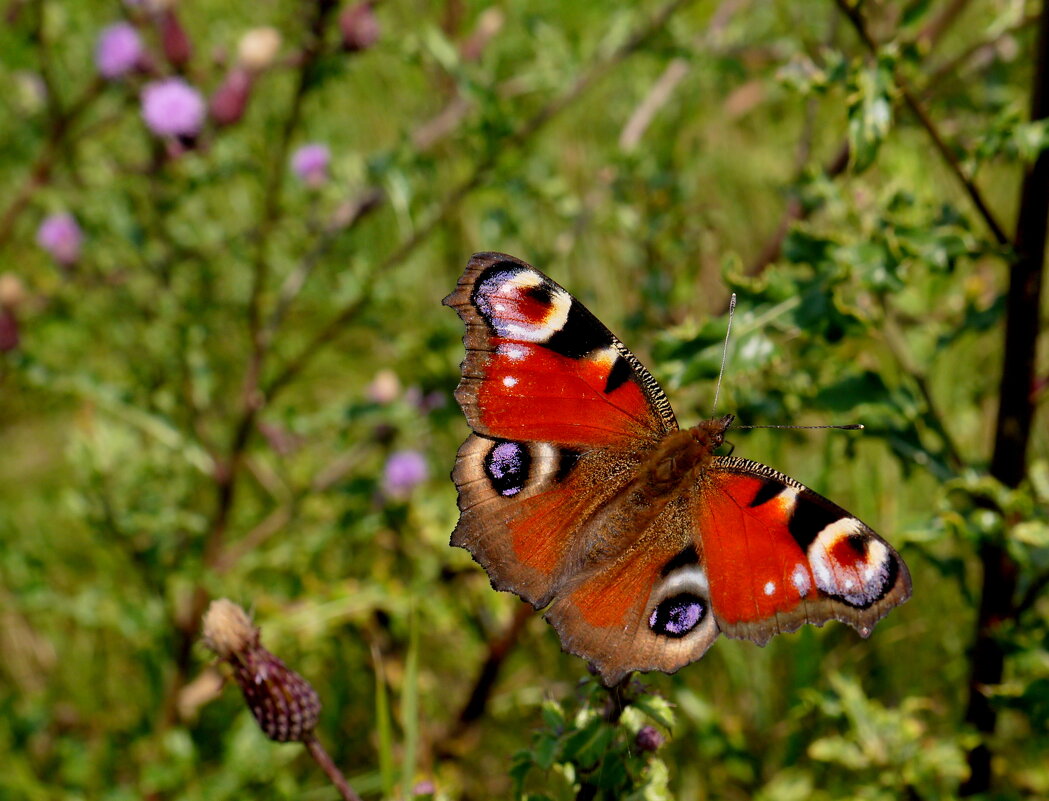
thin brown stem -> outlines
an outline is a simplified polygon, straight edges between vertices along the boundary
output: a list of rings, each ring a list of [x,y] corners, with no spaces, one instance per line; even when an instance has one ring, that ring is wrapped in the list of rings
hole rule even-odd
[[[609,55],[594,64],[577,78],[567,90],[546,104],[506,138],[501,147],[491,147],[475,166],[471,173],[442,198],[426,220],[379,265],[363,278],[360,295],[340,310],[332,320],[315,334],[311,339],[266,385],[265,394],[269,400],[293,379],[346,328],[346,324],[369,302],[375,279],[398,267],[441,226],[453,210],[457,209],[465,198],[482,185],[506,153],[521,149],[555,117],[575,102],[600,79],[606,76],[617,66],[640,49],[653,35],[662,30],[671,17],[694,0],[670,0],[650,19]]]
[[[1006,302],[1005,345],[991,474],[1007,487],[1018,487],[1027,475],[1029,443],[1035,407],[1032,389],[1036,380],[1036,363],[1049,209],[1049,151],[1043,150],[1031,167],[1026,170],[1021,187],[1017,229],[1013,243],[1015,258],[1011,266]],[[985,737],[968,755],[970,775],[961,788],[962,795],[981,795],[991,791],[993,780],[990,740],[997,727],[997,712],[986,689],[1001,683],[1004,673],[1005,651],[998,635],[1003,623],[1015,618],[1018,609],[1015,599],[1019,569],[1002,542],[986,542],[979,553],[983,570],[982,594],[972,655],[966,721]],[[1049,0],[1041,6],[1031,97],[1030,120],[1035,121],[1049,118]]]
[[[794,223],[807,217],[811,210],[805,206],[797,196],[791,196],[788,200],[786,208],[772,235],[767,239],[757,257],[747,265],[746,271],[747,275],[758,275],[769,265],[778,259],[782,252],[782,246]],[[955,1],[950,9],[946,9],[931,22],[919,35],[925,50],[930,53],[956,19],[960,10],[969,0]],[[823,175],[828,178],[836,178],[845,172],[849,162],[850,151],[847,137],[834,149],[834,154],[823,166]],[[807,166],[807,161],[800,163],[797,172],[800,177]]]
[[[299,63],[297,83],[273,153],[270,157],[269,170],[263,194],[263,208],[256,240],[253,269],[253,281],[249,306],[249,324],[252,335],[255,339],[260,331],[262,314],[261,305],[269,274],[269,256],[268,249],[271,231],[279,215],[291,142],[301,118],[303,103],[313,82],[316,66],[323,53],[324,34],[329,17],[336,7],[334,0],[322,0],[309,5],[313,14]]]
[[[459,735],[483,716],[503,663],[518,641],[526,625],[534,616],[535,611],[530,604],[522,602],[517,607],[509,625],[503,635],[490,642],[487,654],[466,702],[458,715],[458,720],[453,736]]]
[[[949,467],[956,473],[961,471],[965,464],[955,443],[944,422],[945,417],[940,411],[926,376],[915,362],[909,351],[892,309],[886,301],[882,305],[884,317],[882,330],[883,340],[891,352],[897,364],[907,375],[918,389],[926,405],[925,419],[934,430],[943,443]]]
[[[361,801],[360,797],[349,784],[345,777],[332,760],[315,735],[311,735],[303,742],[311,756],[323,770],[337,790],[344,801]]]
[[[934,146],[964,190],[999,245],[1006,247],[1009,243],[1009,238],[991,210],[979,189],[965,172],[957,155],[944,139],[922,103],[911,89],[902,74],[897,69],[894,73],[894,79],[899,92],[905,103],[925,130]],[[873,38],[867,26],[865,18],[857,5],[850,4],[849,0],[836,0],[837,6],[850,22],[861,40],[872,54],[876,54],[879,48],[878,44]]]

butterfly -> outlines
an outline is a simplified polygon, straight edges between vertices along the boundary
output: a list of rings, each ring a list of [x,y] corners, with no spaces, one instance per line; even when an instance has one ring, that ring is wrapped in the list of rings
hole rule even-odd
[[[467,549],[487,573],[495,590],[511,591],[541,610],[558,633],[564,650],[589,660],[609,687],[634,670],[672,672],[702,657],[719,633],[764,644],[775,634],[834,619],[849,624],[866,638],[879,618],[911,596],[911,576],[898,553],[862,521],[787,475],[751,460],[716,454],[735,417],[715,417],[683,431],[662,389],[647,369],[592,313],[553,280],[523,261],[501,253],[478,253],[471,258],[454,291],[443,299],[465,322],[465,357],[455,395],[473,432],[459,449],[452,474],[461,514],[450,543]]]

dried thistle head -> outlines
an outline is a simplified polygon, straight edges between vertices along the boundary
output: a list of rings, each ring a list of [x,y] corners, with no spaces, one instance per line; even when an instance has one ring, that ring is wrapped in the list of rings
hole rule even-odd
[[[233,675],[255,719],[267,737],[278,742],[305,741],[310,738],[319,718],[321,704],[316,692],[308,682],[260,645],[260,632],[243,609],[227,599],[213,601],[203,618],[203,643],[219,657],[233,667]]]

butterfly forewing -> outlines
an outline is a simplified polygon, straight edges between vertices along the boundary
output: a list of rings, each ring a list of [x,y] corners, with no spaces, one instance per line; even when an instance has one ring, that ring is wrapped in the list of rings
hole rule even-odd
[[[653,443],[677,426],[670,404],[652,376],[606,327],[567,291],[534,268],[505,254],[484,253],[473,256],[457,287],[443,302],[456,310],[466,324],[466,354],[456,395],[473,430],[481,435],[515,441],[540,441],[572,447],[634,449]]]

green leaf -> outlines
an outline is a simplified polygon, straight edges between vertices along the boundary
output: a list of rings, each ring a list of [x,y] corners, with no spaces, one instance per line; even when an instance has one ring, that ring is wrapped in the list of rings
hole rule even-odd
[[[567,737],[564,743],[563,758],[568,761],[574,762],[585,768],[591,767],[598,762],[608,749],[616,732],[600,718],[596,718],[579,730]]]
[[[873,164],[882,143],[892,127],[894,114],[893,107],[894,80],[892,72],[893,60],[883,54],[873,66],[859,68],[852,73],[847,101],[848,136],[850,147],[850,165],[854,173],[861,173]]]
[[[389,702],[381,654],[374,646],[372,650],[373,666],[375,677],[375,702],[379,765],[382,788],[384,796],[391,796],[394,788],[394,767],[392,722],[390,713]]]

